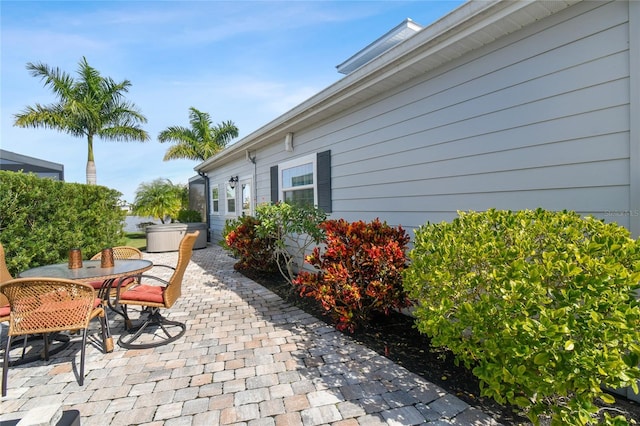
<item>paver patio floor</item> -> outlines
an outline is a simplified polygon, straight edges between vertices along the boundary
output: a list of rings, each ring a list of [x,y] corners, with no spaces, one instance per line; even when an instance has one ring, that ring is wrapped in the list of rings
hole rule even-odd
[[[187,323],[187,331],[183,338],[173,343],[153,349],[127,350],[116,345],[113,352],[105,355],[94,343],[87,346],[85,386],[78,386],[72,367],[79,362],[80,336],[74,336],[71,346],[48,360],[9,368],[8,395],[0,400],[0,421],[19,418],[36,409],[51,405],[80,411],[82,425],[264,425],[293,426],[332,425],[336,426],[377,425],[497,425],[495,420],[452,395],[363,346],[299,309],[288,304],[272,292],[233,270],[234,260],[216,245],[195,251],[186,273],[181,297],[167,313],[169,317]],[[176,265],[177,253],[145,253],[145,257],[157,264]],[[112,314],[110,320],[114,341],[123,331],[123,320]],[[99,325],[91,326],[95,342]],[[3,325],[2,338],[4,343],[6,329]]]

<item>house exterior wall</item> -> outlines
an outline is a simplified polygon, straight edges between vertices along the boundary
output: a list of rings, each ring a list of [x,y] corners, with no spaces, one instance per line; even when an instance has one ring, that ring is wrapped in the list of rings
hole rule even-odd
[[[270,166],[320,151],[331,150],[332,218],[371,220],[378,217],[392,225],[401,225],[409,231],[425,223],[454,219],[458,210],[527,209],[574,210],[582,214],[590,214],[637,229],[637,208],[632,186],[638,141],[637,126],[634,135],[630,113],[637,110],[638,83],[629,71],[637,62],[637,41],[630,40],[630,32],[637,31],[637,23],[629,23],[629,11],[637,15],[638,8],[626,2],[582,2],[506,36],[403,84],[315,125],[295,132],[292,152],[287,152],[281,140],[251,152],[255,165],[243,156],[209,172],[211,185],[222,185],[232,176],[253,178],[254,203],[270,202]],[[219,239],[227,215],[211,215],[212,241]]]
[[[0,170],[16,172],[33,173],[42,178],[49,178],[55,180],[64,181],[64,165],[8,151],[0,149]]]

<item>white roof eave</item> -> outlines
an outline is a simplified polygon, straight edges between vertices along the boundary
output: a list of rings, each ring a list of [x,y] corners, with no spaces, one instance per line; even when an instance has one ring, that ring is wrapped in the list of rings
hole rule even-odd
[[[398,85],[415,77],[417,73],[425,73],[451,60],[452,56],[457,57],[518,29],[513,26],[515,16],[522,27],[583,0],[529,1],[489,0],[485,1],[469,1],[429,26],[328,87],[195,167],[196,171],[206,172],[228,162],[245,156],[245,152],[284,138],[286,133],[294,132],[342,111],[385,90],[388,84],[378,84],[384,81]],[[474,39],[475,34],[480,35]]]

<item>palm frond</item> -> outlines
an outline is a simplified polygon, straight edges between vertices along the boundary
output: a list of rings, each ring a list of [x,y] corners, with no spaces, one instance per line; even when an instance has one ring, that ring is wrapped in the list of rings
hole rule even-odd
[[[158,138],[159,142],[170,142],[176,144],[169,148],[164,158],[165,161],[172,159],[188,159],[204,161],[224,148],[233,138],[238,136],[238,130],[232,121],[224,121],[219,125],[213,127],[209,113],[198,110],[194,107],[189,107],[189,113],[190,129],[182,126],[171,126],[159,133]]]

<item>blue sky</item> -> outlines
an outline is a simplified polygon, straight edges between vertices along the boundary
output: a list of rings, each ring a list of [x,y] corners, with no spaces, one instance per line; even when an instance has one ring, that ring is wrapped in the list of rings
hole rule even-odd
[[[157,142],[158,133],[171,125],[189,126],[188,109],[192,106],[211,115],[214,124],[231,119],[238,127],[241,139],[343,77],[335,67],[409,17],[425,27],[460,5],[462,1],[444,0],[396,1],[24,1],[0,0],[0,148],[13,152],[64,164],[66,181],[84,183],[87,152],[86,140],[48,129],[26,129],[13,126],[14,114],[35,103],[47,104],[55,100],[48,89],[26,70],[26,64],[41,62],[65,71],[75,77],[82,56],[103,75],[118,81],[128,79],[132,84],[127,96],[149,120],[144,127],[152,139],[147,143],[94,141],[98,184],[117,189],[129,203],[133,201],[138,184],[158,178],[167,178],[176,183],[186,184],[198,162],[186,160],[162,161],[168,145]]]

